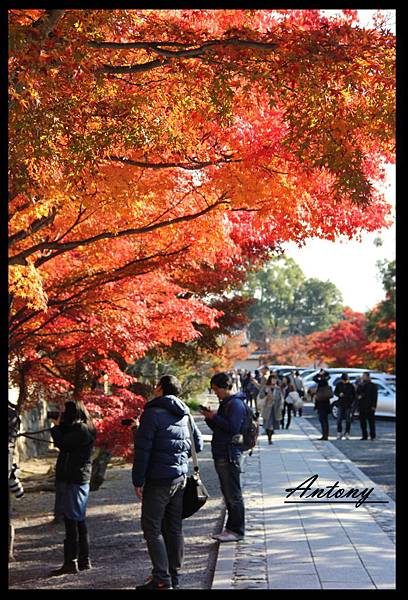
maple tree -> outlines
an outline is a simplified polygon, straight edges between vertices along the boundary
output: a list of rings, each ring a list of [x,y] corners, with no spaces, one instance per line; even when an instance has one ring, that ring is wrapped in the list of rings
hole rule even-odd
[[[262,360],[266,365],[271,364],[287,364],[302,367],[306,367],[313,363],[313,353],[309,351],[309,346],[308,342],[309,336],[292,335],[286,336],[275,336],[266,346]]]
[[[365,330],[366,319],[364,313],[352,311],[350,308],[346,308],[343,313],[343,318],[329,328],[324,331],[310,334],[307,339],[308,352],[320,360],[324,360],[329,366],[346,366],[350,365],[359,368],[368,368],[366,361],[365,351],[368,341],[367,334]]]
[[[387,324],[388,337],[385,341],[368,334],[369,325],[368,314],[355,312],[350,309],[345,309],[343,318],[325,331],[311,334],[305,338],[305,347],[312,358],[325,361],[330,367],[351,367],[373,369],[393,373],[395,368],[395,320]],[[374,308],[370,313],[376,313],[378,309]],[[383,327],[384,322],[380,322]]]
[[[381,23],[371,29],[358,28],[355,10],[332,19],[315,10],[155,10],[151,9],[75,10],[9,10],[9,236],[10,258],[10,351],[13,380],[20,386],[21,406],[27,405],[29,387],[41,382],[53,393],[84,393],[84,382],[104,370],[120,378],[114,356],[121,355],[128,362],[144,355],[150,349],[199,339],[201,328],[216,328],[223,313],[209,302],[212,293],[225,300],[224,291],[291,239],[301,244],[309,237],[332,239],[378,229],[390,223],[390,207],[374,185],[384,178],[384,164],[394,160],[395,38]]]

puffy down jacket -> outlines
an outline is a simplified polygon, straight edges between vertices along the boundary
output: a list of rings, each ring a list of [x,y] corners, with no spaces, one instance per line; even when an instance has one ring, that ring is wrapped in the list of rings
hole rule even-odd
[[[140,420],[140,425],[134,435],[134,458],[132,472],[132,479],[134,487],[141,487],[148,480],[153,483],[165,485],[182,479],[188,473],[188,460],[191,455],[191,444],[188,426],[189,408],[184,402],[175,396],[169,395],[155,398],[146,404]],[[193,421],[193,433],[196,451],[200,452],[203,448],[203,439],[201,433]]]

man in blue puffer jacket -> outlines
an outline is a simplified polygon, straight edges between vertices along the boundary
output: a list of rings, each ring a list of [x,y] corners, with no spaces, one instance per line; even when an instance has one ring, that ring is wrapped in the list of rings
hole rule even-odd
[[[181,385],[175,376],[165,375],[160,380],[154,391],[154,398],[146,404],[140,420],[140,425],[134,435],[134,455],[132,478],[136,496],[142,500],[141,525],[153,567],[152,577],[145,583],[135,589],[174,589],[178,587],[178,574],[183,562],[184,548],[184,540],[182,530],[182,509],[183,495],[188,469],[188,460],[191,455],[191,443],[188,425],[189,409],[183,401],[178,398],[181,392]],[[200,452],[203,448],[203,437],[192,419],[193,433],[196,451]]]

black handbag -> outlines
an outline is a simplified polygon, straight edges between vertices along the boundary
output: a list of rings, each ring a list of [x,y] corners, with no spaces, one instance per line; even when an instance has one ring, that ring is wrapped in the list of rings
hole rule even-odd
[[[183,498],[182,518],[188,518],[199,510],[206,502],[209,496],[208,492],[205,487],[200,478],[199,469],[192,428],[190,414],[189,417],[188,424],[192,448],[192,457],[194,469],[194,473],[187,477],[186,485],[184,489]]]

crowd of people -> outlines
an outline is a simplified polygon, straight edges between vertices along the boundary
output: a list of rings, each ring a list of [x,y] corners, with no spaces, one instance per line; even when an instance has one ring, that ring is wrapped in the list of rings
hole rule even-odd
[[[231,371],[230,375],[233,382],[235,392],[241,392],[244,396],[247,403],[257,413],[262,416],[263,427],[267,435],[269,444],[273,443],[272,438],[274,431],[278,429],[289,429],[291,422],[292,416],[302,416],[305,394],[305,389],[303,381],[300,376],[299,371],[295,370],[288,375],[280,376],[277,371],[271,371],[268,367],[264,366],[254,372],[239,369]]]
[[[270,370],[266,365],[253,372],[239,369],[230,372],[235,391],[244,394],[248,405],[262,416],[264,429],[271,445],[273,432],[278,429],[289,429],[291,422],[292,416],[302,416],[302,411],[306,397],[306,388],[298,370],[294,370],[282,376],[276,371]],[[362,374],[354,385],[350,380],[347,373],[342,374],[340,380],[333,390],[329,383],[330,374],[322,368],[312,379],[317,385],[314,397],[314,407],[318,414],[322,432],[321,440],[329,440],[329,416],[332,412],[330,399],[336,396],[337,416],[337,439],[350,439],[350,432],[354,411],[358,409],[362,440],[367,440],[369,432],[371,441],[376,438],[375,415],[378,393],[377,388],[372,381],[368,372]],[[343,422],[345,422],[345,428],[343,432]]]
[[[183,498],[193,447],[198,454],[203,448],[203,436],[191,416],[188,406],[180,399],[182,385],[174,376],[164,375],[154,389],[154,397],[147,402],[140,417],[132,420],[134,447],[134,458],[131,476],[136,498],[142,502],[141,524],[152,566],[151,577],[135,589],[177,589],[179,585],[179,574],[183,564],[184,542],[182,526]],[[210,388],[220,401],[217,411],[201,405],[200,410],[212,432],[211,448],[213,460],[227,512],[227,520],[222,531],[211,536],[221,543],[241,540],[245,535],[245,509],[240,480],[242,469],[244,448],[241,441],[248,405],[261,419],[270,445],[275,430],[290,427],[292,417],[302,413],[305,389],[298,371],[280,377],[278,373],[263,367],[253,373],[238,371],[217,373],[211,378]],[[50,573],[53,577],[91,568],[88,532],[86,522],[86,510],[89,494],[92,449],[95,443],[96,432],[92,419],[83,404],[78,401],[67,401],[63,414],[57,418],[51,432],[54,443],[60,450],[56,472],[56,490],[58,511],[63,515],[65,524],[64,559],[62,566]],[[342,421],[346,420],[346,437],[350,430],[353,402],[358,400],[363,439],[367,439],[367,421],[371,439],[375,438],[375,410],[377,389],[366,373],[355,390],[345,372],[333,392],[339,399],[338,430],[341,434]],[[328,382],[328,373],[322,370],[314,377],[317,384],[315,404],[322,427],[322,440],[328,439],[328,414],[332,392]]]

